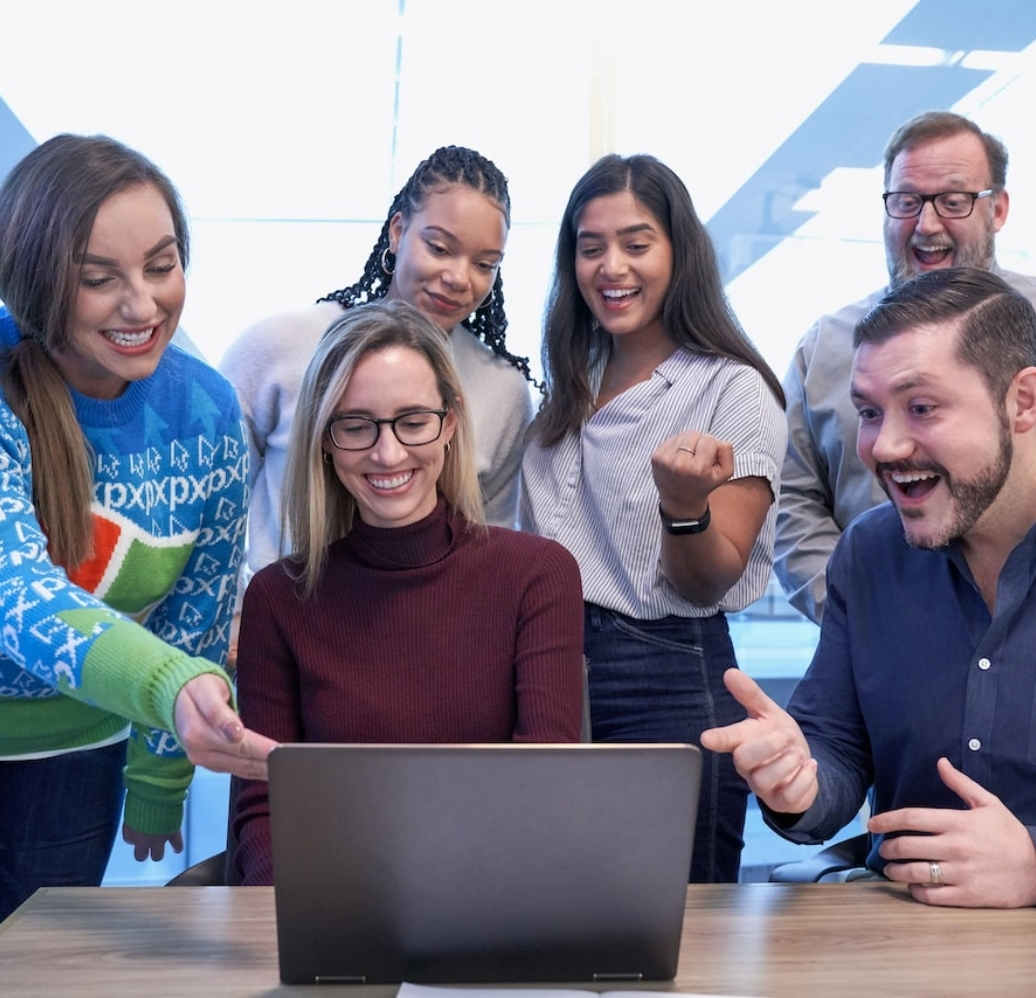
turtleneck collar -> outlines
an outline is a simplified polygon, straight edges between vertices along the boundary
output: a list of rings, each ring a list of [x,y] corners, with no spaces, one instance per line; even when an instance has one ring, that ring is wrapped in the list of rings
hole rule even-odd
[[[402,527],[388,528],[375,527],[365,523],[357,516],[349,533],[341,542],[356,559],[373,568],[384,570],[401,570],[417,568],[433,564],[445,558],[454,548],[458,530],[445,499],[440,494],[435,510],[425,518]]]

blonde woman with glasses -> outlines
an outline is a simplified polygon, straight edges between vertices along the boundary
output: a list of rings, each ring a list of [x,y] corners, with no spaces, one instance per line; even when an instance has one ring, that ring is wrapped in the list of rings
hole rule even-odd
[[[294,553],[255,574],[244,599],[238,661],[239,704],[246,723],[279,742],[558,742],[579,740],[582,688],[582,602],[575,560],[556,542],[485,524],[473,453],[472,430],[444,333],[414,308],[400,301],[357,307],[327,329],[303,378],[289,452],[285,511]],[[266,784],[244,783],[234,802],[235,872],[247,884],[273,882]]]

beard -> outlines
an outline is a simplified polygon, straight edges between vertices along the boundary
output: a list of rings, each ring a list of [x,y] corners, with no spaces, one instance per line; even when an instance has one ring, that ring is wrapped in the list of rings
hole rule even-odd
[[[878,465],[876,469],[880,483],[895,505],[895,500],[885,480],[885,472],[898,471],[931,471],[940,475],[948,490],[953,504],[949,522],[926,536],[912,536],[909,521],[923,519],[924,510],[904,510],[897,507],[906,540],[910,546],[925,549],[941,548],[965,536],[999,495],[1009,474],[1013,458],[1013,442],[1004,417],[1000,421],[999,447],[996,457],[970,479],[955,479],[940,465],[933,462],[923,465],[912,465],[900,463]]]
[[[995,260],[995,234],[991,224],[985,224],[982,232],[974,238],[967,241],[954,241],[947,234],[939,240],[941,244],[954,247],[947,267],[972,267],[985,270],[991,270]],[[911,246],[914,241],[914,236],[904,245],[895,246],[891,244],[886,233],[885,243],[886,257],[891,289],[895,289],[922,273],[911,251]]]

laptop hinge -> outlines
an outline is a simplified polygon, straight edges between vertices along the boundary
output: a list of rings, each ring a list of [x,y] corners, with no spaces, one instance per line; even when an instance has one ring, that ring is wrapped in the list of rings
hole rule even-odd
[[[593,981],[598,982],[627,981],[639,981],[643,980],[643,974],[638,972],[616,973],[598,973],[594,972],[592,976]]]
[[[317,975],[314,979],[314,983],[319,984],[366,984],[366,975]]]

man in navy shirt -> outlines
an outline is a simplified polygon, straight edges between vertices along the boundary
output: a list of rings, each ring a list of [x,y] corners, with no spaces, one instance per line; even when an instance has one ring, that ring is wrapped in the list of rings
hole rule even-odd
[[[988,271],[955,268],[927,273],[891,291],[856,326],[851,392],[859,416],[858,455],[877,476],[891,501],[856,518],[840,540],[828,568],[828,600],[816,655],[785,712],[768,699],[750,678],[732,669],[725,676],[729,688],[750,713],[747,721],[703,733],[703,746],[732,753],[736,767],[760,799],[772,828],[796,842],[822,842],[851,819],[874,784],[873,842],[867,865],[891,879],[908,883],[915,899],[933,904],[1014,907],[1036,904],[1036,314],[1028,300]]]

